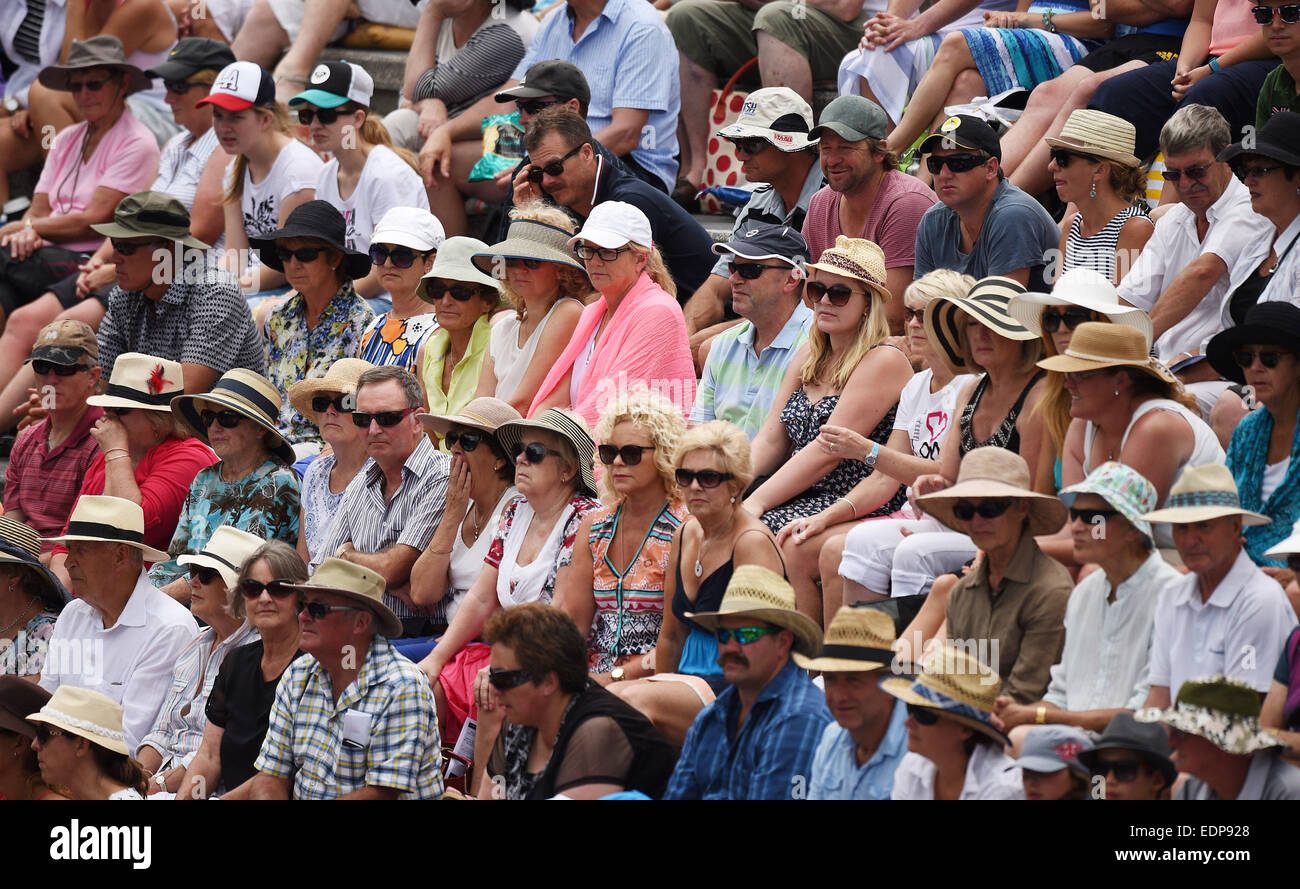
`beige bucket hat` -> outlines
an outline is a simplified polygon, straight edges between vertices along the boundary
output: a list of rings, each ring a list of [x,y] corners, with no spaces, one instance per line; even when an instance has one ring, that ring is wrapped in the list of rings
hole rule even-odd
[[[1064,524],[1069,511],[1058,498],[1033,492],[1027,463],[1020,455],[1000,447],[986,446],[969,451],[961,460],[957,482],[949,488],[916,498],[917,504],[947,526],[957,528],[965,524],[953,514],[953,506],[960,500],[989,499],[1019,499],[1028,501],[1030,506],[1028,520],[1032,535],[1055,534]]]
[[[29,722],[49,725],[90,741],[111,751],[124,755],[129,755],[122,724],[123,712],[122,706],[101,693],[78,687],[63,685],[56,689],[48,701],[37,712],[27,716]]]
[[[400,637],[403,632],[403,625],[392,610],[382,601],[386,588],[386,581],[379,574],[349,561],[332,557],[324,559],[309,580],[299,584],[286,584],[287,588],[302,592],[320,592],[331,593],[347,597],[374,614],[378,623],[377,632],[383,636]]]

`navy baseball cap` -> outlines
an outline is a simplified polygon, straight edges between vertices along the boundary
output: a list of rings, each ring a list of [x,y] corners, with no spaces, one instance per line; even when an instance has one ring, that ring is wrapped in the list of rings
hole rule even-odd
[[[978,151],[1001,162],[1001,151],[1000,142],[994,128],[980,117],[962,114],[948,117],[940,126],[939,131],[926,138],[920,149],[921,153],[928,154],[938,148],[951,150],[959,148],[969,150]]]
[[[714,254],[730,254],[749,260],[777,259],[794,266],[800,266],[808,261],[809,247],[799,230],[785,225],[765,223],[756,223],[746,225],[734,233],[727,243],[713,243],[712,250]]]

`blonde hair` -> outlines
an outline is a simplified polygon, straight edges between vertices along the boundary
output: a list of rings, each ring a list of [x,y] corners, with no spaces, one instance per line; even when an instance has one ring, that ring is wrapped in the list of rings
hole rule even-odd
[[[904,300],[922,303],[922,307],[938,297],[965,298],[978,281],[971,276],[947,269],[935,269],[910,283],[904,291]]]
[[[680,411],[670,401],[655,395],[636,394],[613,402],[601,416],[594,431],[597,442],[606,443],[616,426],[623,422],[631,422],[646,432],[654,445],[653,456],[655,466],[667,497],[671,500],[679,500],[681,495],[674,476],[676,467],[673,462],[678,442],[686,430],[685,422]],[[619,499],[609,479],[610,472],[602,472],[598,484],[602,501],[611,504]]]
[[[674,298],[677,298],[677,286],[670,274],[659,250],[655,247],[648,247],[629,241],[629,246],[636,252],[647,257],[647,263],[644,271],[652,281]]]
[[[562,210],[539,201],[532,201],[516,207],[509,214],[509,220],[530,220],[559,228],[572,234],[576,233],[576,228],[571,217]],[[586,274],[576,268],[555,264],[558,288],[554,298],[547,304],[547,310],[562,298],[574,298],[584,305],[590,300],[593,290]],[[518,322],[524,320],[526,308],[523,300],[511,287],[506,277],[501,277],[500,282],[502,296],[514,305]]]
[[[747,489],[754,479],[751,457],[751,445],[748,437],[743,430],[728,421],[715,420],[689,428],[678,440],[672,463],[674,471],[681,467],[687,454],[696,450],[712,450],[720,460],[723,472],[730,473],[742,492]]]
[[[853,343],[837,359],[834,355],[828,335],[821,331],[815,322],[810,326],[808,337],[810,354],[802,369],[801,380],[803,384],[824,383],[839,391],[843,390],[854,371],[869,351],[877,345],[886,341],[890,335],[887,318],[883,309],[883,286],[878,290],[870,285],[866,285],[867,306],[859,322],[857,336]]]
[[[242,197],[244,177],[248,162],[247,157],[241,153],[235,156],[230,183],[223,197],[223,204],[239,203]],[[253,107],[248,109],[259,115],[269,115],[272,119],[272,129],[290,138],[295,138],[286,107],[277,101],[272,107]]]

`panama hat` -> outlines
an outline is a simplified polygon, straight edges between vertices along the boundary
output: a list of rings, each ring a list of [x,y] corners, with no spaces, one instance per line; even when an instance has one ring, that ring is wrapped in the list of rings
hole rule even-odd
[[[229,525],[221,525],[213,533],[200,552],[193,554],[183,554],[175,560],[181,565],[196,565],[218,571],[228,589],[233,589],[243,563],[249,556],[267,541],[260,537]]]
[[[493,397],[480,397],[472,400],[454,415],[435,415],[427,413],[420,413],[415,416],[424,426],[439,437],[445,437],[452,425],[457,425],[476,429],[489,434],[495,434],[501,425],[508,422],[522,420],[522,415],[508,403]]]
[[[1149,344],[1152,338],[1152,327],[1149,316],[1139,308],[1121,306],[1117,289],[1108,279],[1091,269],[1078,267],[1066,272],[1058,279],[1050,294],[1034,292],[1015,294],[1008,303],[1008,313],[1023,326],[1037,336],[1044,336],[1040,321],[1045,306],[1068,305],[1078,306],[1107,317],[1111,323],[1122,324],[1142,330]]]
[[[894,659],[892,647],[896,639],[896,631],[893,619],[877,608],[842,606],[837,611],[826,630],[822,645],[815,657],[809,657],[797,652],[792,655],[798,665],[808,670],[826,672],[860,672],[892,667]]]
[[[184,393],[183,372],[180,363],[168,359],[128,351],[117,356],[104,394],[92,396],[86,399],[88,405],[103,407],[121,407],[170,412],[172,398]]]
[[[962,457],[956,484],[943,490],[916,498],[917,504],[947,526],[957,528],[964,523],[953,515],[952,507],[960,500],[1018,498],[1029,501],[1028,525],[1032,535],[1054,534],[1062,528],[1067,517],[1066,506],[1055,497],[1033,492],[1027,463],[1020,455],[994,445],[974,448]]]
[[[1133,712],[1121,711],[1114,716],[1093,748],[1078,753],[1078,760],[1090,769],[1099,768],[1103,762],[1097,753],[1103,750],[1122,750],[1136,753],[1153,768],[1158,770],[1165,778],[1167,785],[1172,785],[1177,776],[1177,769],[1169,755],[1168,732],[1158,724],[1140,723],[1135,720]]]
[[[250,246],[258,251],[263,264],[275,271],[283,273],[284,267],[275,249],[277,240],[293,238],[309,239],[321,242],[342,253],[346,276],[352,279],[364,278],[371,270],[372,264],[368,255],[348,248],[346,242],[346,223],[340,211],[326,200],[312,200],[298,206],[290,214],[282,228],[256,238],[249,238]]]
[[[198,394],[181,394],[172,399],[171,406],[203,442],[208,444],[208,430],[201,418],[201,403],[208,403],[234,411],[255,424],[271,435],[274,440],[269,449],[287,465],[295,461],[294,451],[277,428],[282,402],[281,392],[269,380],[253,371],[241,368],[226,371],[209,392]]]
[[[386,590],[386,582],[381,575],[354,563],[341,559],[331,557],[323,560],[309,580],[298,584],[286,584],[287,588],[302,592],[322,592],[340,595],[346,597],[372,612],[376,616],[379,634],[391,637],[400,637],[403,632],[403,625],[392,610],[383,601]]]
[[[862,282],[883,301],[890,301],[891,294],[886,285],[885,257],[882,249],[872,241],[839,235],[834,246],[824,250],[817,262],[806,265],[806,269],[816,269],[840,276],[852,278]]]
[[[126,91],[129,94],[153,88],[152,80],[141,69],[127,61],[121,40],[114,35],[101,34],[82,40],[73,40],[68,50],[66,65],[49,65],[40,71],[37,78],[42,85],[52,90],[69,91],[69,82],[72,72],[96,68],[109,68],[128,73],[130,77]]]
[[[922,661],[919,675],[914,679],[891,677],[882,679],[879,685],[882,689],[907,704],[937,711],[947,717],[963,724],[1005,745],[1011,744],[1009,738],[992,724],[991,718],[996,700],[1002,688],[1001,679],[995,671],[961,649],[946,644]]]
[[[1078,373],[1115,367],[1132,367],[1174,386],[1180,385],[1178,379],[1160,362],[1149,354],[1150,342],[1146,334],[1134,327],[1103,322],[1084,322],[1077,327],[1068,347],[1062,354],[1047,357],[1038,362],[1039,368],[1060,373]]]
[[[1148,537],[1152,536],[1151,525],[1142,517],[1156,507],[1158,494],[1153,484],[1137,471],[1126,465],[1115,461],[1108,461],[1097,468],[1079,483],[1062,489],[1058,496],[1067,508],[1073,505],[1079,494],[1094,494],[1100,496],[1143,534]]]
[[[1237,755],[1246,755],[1262,750],[1288,746],[1274,734],[1261,730],[1259,725],[1260,703],[1258,692],[1246,683],[1221,675],[1214,675],[1185,682],[1179,690],[1174,705],[1168,709],[1148,708],[1133,714],[1136,721],[1143,723],[1161,722],[1178,730],[1204,738],[1225,752]]]
[[[9,517],[0,515],[0,564],[26,566],[38,583],[41,597],[50,610],[57,612],[72,599],[63,585],[47,566],[40,561],[41,549],[41,538],[32,528]]]
[[[1015,296],[1027,292],[1018,282],[1009,278],[994,276],[979,280],[966,297],[939,295],[927,303],[924,314],[924,325],[928,339],[941,361],[955,374],[969,373],[963,354],[962,342],[965,336],[965,325],[972,319],[1004,338],[1019,341],[1038,339],[1038,335],[1028,329],[1008,313],[1009,302]]]
[[[316,416],[311,404],[315,396],[322,393],[337,393],[341,395],[355,394],[360,376],[375,366],[370,362],[356,358],[341,358],[332,363],[323,377],[316,377],[298,381],[289,388],[288,395],[292,406],[304,416],[310,418]]]
[[[586,275],[585,267],[579,262],[569,243],[574,231],[536,220],[518,217],[510,222],[506,239],[472,255],[471,260],[476,269],[498,281],[505,277],[504,261],[510,259],[538,260],[559,265],[577,270]]]
[[[30,739],[35,737],[35,730],[26,718],[29,714],[36,712],[49,701],[51,695],[37,684],[24,677],[12,675],[0,676],[0,729],[22,735]]]
[[[111,751],[124,755],[129,755],[122,726],[123,709],[121,705],[101,693],[69,685],[61,685],[38,711],[27,716],[28,722],[50,725],[94,743]]]
[[[1049,147],[1062,149],[1132,168],[1142,166],[1136,155],[1136,127],[1125,119],[1097,110],[1084,108],[1071,111],[1058,136],[1048,136],[1044,140]]]
[[[1270,301],[1257,303],[1248,310],[1241,324],[1228,327],[1211,338],[1206,347],[1206,355],[1211,365],[1220,376],[1239,384],[1246,383],[1244,370],[1234,361],[1233,352],[1245,346],[1275,346],[1300,356],[1300,307],[1288,302]]]
[[[47,539],[51,542],[65,544],[70,541],[100,542],[127,545],[141,550],[146,561],[155,562],[168,560],[169,555],[144,543],[144,514],[141,506],[129,500],[112,496],[84,494],[79,497],[69,518],[65,534]]]
[[[558,434],[567,439],[577,454],[580,468],[579,488],[592,497],[598,496],[593,470],[596,448],[592,435],[581,418],[554,408],[542,411],[530,418],[506,421],[497,427],[496,436],[506,453],[512,455],[515,447],[519,445],[525,429],[542,429]]]
[[[718,610],[713,612],[695,613],[687,612],[686,616],[708,631],[716,631],[721,618],[736,616],[751,617],[791,631],[795,638],[792,651],[813,658],[821,649],[822,633],[817,623],[797,610],[794,589],[785,578],[769,569],[758,565],[747,564],[736,567],[726,588]]]
[[[191,216],[184,204],[172,196],[152,191],[143,191],[125,196],[116,206],[112,221],[90,226],[95,232],[108,238],[126,239],[152,237],[168,240],[199,250],[209,250],[209,245],[193,237],[190,232]]]
[[[1242,508],[1234,478],[1227,466],[1221,463],[1212,462],[1198,466],[1185,468],[1173,485],[1163,508],[1150,512],[1142,517],[1148,521],[1184,524],[1205,521],[1233,515],[1242,515],[1244,526],[1256,526],[1272,523],[1269,517]]]

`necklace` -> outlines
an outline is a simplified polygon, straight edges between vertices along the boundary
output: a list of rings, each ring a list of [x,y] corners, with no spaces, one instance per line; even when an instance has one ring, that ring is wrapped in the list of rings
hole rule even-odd
[[[701,546],[700,550],[697,554],[697,558],[694,565],[694,575],[698,578],[702,577],[703,572],[702,559],[708,548],[715,542],[728,534],[734,521],[734,511],[726,526],[723,532],[715,538],[710,539],[706,538]]]
[[[38,596],[33,596],[24,608],[11,623],[0,630],[0,634],[6,633],[19,623],[28,613],[32,606],[37,600]]]

